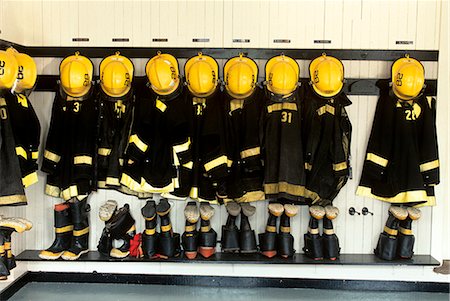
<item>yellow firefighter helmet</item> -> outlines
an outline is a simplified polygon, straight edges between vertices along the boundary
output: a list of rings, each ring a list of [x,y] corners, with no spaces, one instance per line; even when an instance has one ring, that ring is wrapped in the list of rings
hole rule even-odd
[[[86,57],[79,54],[77,51],[75,54],[67,57],[61,62],[60,67],[60,79],[62,88],[64,92],[73,97],[80,97],[86,94],[90,90],[92,82],[93,70],[93,64],[91,60]]]
[[[230,59],[226,62],[224,67],[225,87],[229,95],[237,99],[244,99],[252,94],[256,86],[258,75],[258,67],[255,61],[241,54],[238,56]]]
[[[317,94],[323,97],[332,97],[338,94],[342,90],[344,82],[344,68],[342,62],[336,58],[323,54],[323,55],[315,59],[311,62],[309,67],[310,77],[311,83],[314,90]]]
[[[417,60],[406,55],[405,57],[400,59],[396,60],[392,66],[392,88],[394,93],[399,99],[404,100],[411,100],[418,96],[424,87],[425,78],[424,69],[423,65]]]
[[[36,82],[37,76],[37,69],[36,65],[34,61],[31,57],[26,54],[17,52],[14,48],[10,48],[5,51],[9,52],[15,56],[18,64],[18,68],[17,79],[13,88],[15,91],[20,93],[26,90],[29,90],[33,88]]]
[[[8,89],[12,88],[17,78],[18,70],[18,63],[14,55],[9,51],[0,51],[0,89]]]
[[[299,67],[297,63],[293,58],[287,56],[283,55],[272,57],[266,64],[265,68],[266,78],[266,82],[268,90],[276,94],[281,95],[287,95],[292,93],[297,88],[299,77]]]
[[[191,58],[186,62],[185,67],[185,75],[188,88],[194,96],[201,97],[208,97],[215,91],[218,84],[218,64],[215,59],[209,56],[198,53],[198,55]]]
[[[152,58],[147,62],[145,70],[152,89],[159,95],[168,95],[172,93],[179,87],[180,81],[178,64],[177,59],[173,56],[169,54],[162,54],[158,51],[157,55]]]
[[[108,57],[104,58],[100,64],[100,85],[103,91],[108,95],[112,97],[119,97],[123,96],[129,92],[131,88],[131,83],[133,79],[134,68],[133,64],[130,59],[121,55],[120,56],[120,52],[116,52],[115,54]]]

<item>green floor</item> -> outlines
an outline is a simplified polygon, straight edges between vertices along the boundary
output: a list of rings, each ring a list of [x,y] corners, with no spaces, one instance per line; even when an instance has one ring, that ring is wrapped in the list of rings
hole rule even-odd
[[[449,294],[440,293],[396,292],[371,292],[310,289],[253,288],[223,288],[201,287],[154,285],[114,284],[38,283],[28,283],[9,300],[35,300],[82,301],[113,301],[117,300],[138,301],[149,301],[153,300],[168,301],[199,301],[203,300],[214,301],[226,301],[255,300],[259,301],[310,300],[318,301],[341,300],[351,301],[356,300],[381,300],[386,301],[390,300],[421,301],[449,301]]]

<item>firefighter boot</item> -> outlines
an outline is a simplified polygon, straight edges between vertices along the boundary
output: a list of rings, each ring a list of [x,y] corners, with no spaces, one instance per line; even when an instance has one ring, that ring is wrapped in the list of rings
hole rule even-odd
[[[226,204],[226,208],[228,215],[226,225],[222,225],[222,235],[221,244],[223,252],[238,252],[240,248],[239,245],[239,230],[235,223],[237,217],[241,211],[241,206],[237,203],[233,201]]]
[[[294,245],[294,239],[290,231],[290,218],[294,216],[298,213],[298,207],[292,204],[284,204],[284,212],[280,219],[280,230],[277,236],[278,248],[278,252],[281,257],[286,258],[293,256],[295,252],[293,245]]]
[[[14,228],[7,227],[3,227],[2,231],[4,235],[4,247],[6,255],[6,266],[9,271],[10,271],[16,267],[15,257],[12,253],[11,246],[11,237],[12,233],[16,231]],[[13,222],[23,223],[25,226],[25,230],[23,231],[29,231],[32,227],[33,226],[31,222],[24,218],[13,217],[9,218],[2,218],[1,222],[2,221],[8,223],[8,221]]]
[[[10,270],[9,265],[15,265],[15,261],[13,262],[12,254],[8,254],[7,247],[10,246],[10,239],[12,232],[16,232],[21,233],[27,230],[27,225],[18,220],[14,218],[2,218],[0,221],[0,280],[6,280],[8,275],[10,274]],[[7,240],[9,235],[9,241]],[[9,249],[9,253],[11,252]]]
[[[322,237],[319,231],[319,220],[323,219],[326,213],[325,208],[321,206],[315,205],[309,208],[310,218],[308,228],[308,232],[304,236],[304,243],[305,245],[303,249],[305,255],[315,260],[322,260],[324,256],[323,253],[323,244]]]
[[[180,252],[180,236],[178,233],[174,233],[173,230],[170,218],[170,213],[171,207],[167,199],[162,198],[156,208],[156,212],[160,219],[160,227],[161,229],[159,237],[159,253],[161,257],[165,259],[179,256]]]
[[[100,253],[108,256],[112,248],[112,241],[109,235],[107,228],[108,223],[116,212],[118,205],[115,200],[109,200],[99,208],[99,219],[105,222],[105,227],[102,232],[97,248]]]
[[[270,203],[268,206],[269,215],[266,227],[265,233],[259,233],[259,247],[262,254],[263,255],[269,258],[276,256],[277,252],[276,239],[277,235],[276,230],[277,218],[283,214],[284,208],[282,204],[278,203]]]
[[[322,237],[323,249],[323,257],[331,260],[335,260],[339,257],[340,251],[339,240],[336,234],[335,234],[332,221],[337,217],[339,213],[339,209],[336,207],[330,205],[325,207],[325,216],[323,220],[323,233]]]
[[[376,249],[374,251],[375,255],[381,259],[388,260],[392,260],[396,257],[397,245],[397,236],[398,232],[399,222],[405,220],[408,216],[408,211],[402,207],[394,206],[389,207],[389,214],[384,230],[380,235],[377,245]]]
[[[248,203],[242,203],[241,206],[242,210],[240,228],[240,253],[253,253],[257,252],[257,246],[255,232],[251,228],[249,221],[249,217],[253,216],[256,212],[256,208]]]
[[[109,255],[113,258],[119,258],[119,259],[127,257],[130,253],[130,241],[132,240],[136,233],[135,221],[130,212],[129,205],[125,204],[122,208],[120,208],[114,216],[109,221],[107,226],[109,229],[113,247],[112,248]]]
[[[73,224],[73,234],[70,246],[68,250],[64,252],[61,256],[63,260],[76,260],[82,255],[89,252],[88,246],[89,238],[89,215],[90,207],[87,203],[87,199],[85,199],[80,201],[76,200],[73,202],[69,203],[72,220]]]
[[[55,238],[51,246],[47,249],[40,252],[39,256],[41,259],[54,260],[60,258],[62,254],[70,248],[73,234],[73,225],[71,216],[70,211],[70,207],[68,203],[62,203],[54,206],[54,218]]]
[[[217,233],[212,229],[210,224],[210,220],[214,214],[214,209],[209,203],[203,202],[200,205],[200,215],[201,219],[199,241],[199,252],[203,257],[208,258],[214,254],[216,250],[217,238]]]
[[[414,246],[415,238],[412,232],[412,221],[419,219],[421,215],[421,211],[419,209],[411,207],[407,208],[408,213],[408,217],[404,220],[400,222],[399,227],[399,231],[397,239],[397,254],[399,258],[406,259],[410,259],[414,254],[413,250]]]
[[[182,236],[182,244],[185,256],[189,259],[193,259],[197,257],[198,241],[198,233],[196,227],[198,221],[200,217],[200,214],[196,202],[188,202],[184,210],[185,220],[185,231]]]
[[[154,200],[148,200],[145,206],[141,209],[141,213],[145,220],[145,230],[142,236],[142,248],[144,257],[150,259],[156,257],[156,253],[158,237],[158,233],[156,231],[157,224],[156,211],[156,205]]]

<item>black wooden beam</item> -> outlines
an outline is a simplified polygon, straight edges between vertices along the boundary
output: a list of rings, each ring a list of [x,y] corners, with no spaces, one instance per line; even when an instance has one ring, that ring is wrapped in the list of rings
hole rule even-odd
[[[354,49],[291,49],[243,48],[192,48],[140,47],[75,47],[77,46],[65,47],[31,46],[26,46],[3,40],[0,40],[0,48],[6,48],[12,46],[20,52],[24,52],[34,57],[65,57],[78,51],[84,55],[91,58],[102,58],[119,51],[124,55],[130,58],[149,58],[155,55],[157,51],[171,54],[178,58],[190,58],[200,52],[210,55],[217,59],[227,59],[234,56],[242,52],[254,59],[268,59],[281,53],[283,53],[296,59],[311,60],[319,56],[324,52],[329,55],[334,56],[342,60],[358,60],[393,61],[407,54],[421,61],[438,61],[439,52],[432,50],[376,50]]]

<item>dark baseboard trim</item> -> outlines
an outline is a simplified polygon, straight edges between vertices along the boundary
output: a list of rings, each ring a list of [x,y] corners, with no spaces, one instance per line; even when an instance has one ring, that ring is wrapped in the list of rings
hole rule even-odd
[[[55,282],[78,283],[115,283],[138,284],[178,285],[189,286],[218,287],[266,287],[289,288],[303,288],[322,289],[345,290],[382,291],[413,292],[432,292],[449,293],[449,283],[425,282],[395,281],[355,280],[324,279],[274,278],[240,277],[202,276],[170,275],[117,274],[101,273],[71,273],[49,272],[28,272],[0,293],[0,300],[7,300],[28,283],[33,282]]]

